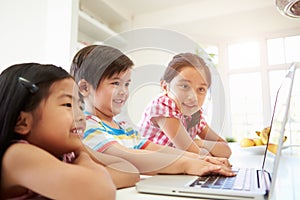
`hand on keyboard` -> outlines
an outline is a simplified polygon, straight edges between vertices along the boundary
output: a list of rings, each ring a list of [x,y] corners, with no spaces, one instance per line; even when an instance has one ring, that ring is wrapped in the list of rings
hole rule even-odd
[[[185,167],[185,172],[186,174],[195,175],[201,176],[211,174],[219,174],[225,176],[235,176],[235,174],[232,170],[231,167],[228,167],[223,164],[220,165],[211,163],[204,160],[198,159],[190,159],[186,160]]]
[[[210,156],[205,156],[203,159],[208,162],[214,164],[219,165],[223,165],[227,167],[232,167],[232,166],[227,158],[214,157]]]

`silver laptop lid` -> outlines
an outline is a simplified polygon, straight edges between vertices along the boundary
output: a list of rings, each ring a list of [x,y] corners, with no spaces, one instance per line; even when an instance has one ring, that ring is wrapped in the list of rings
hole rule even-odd
[[[276,176],[277,170],[279,163],[281,151],[284,139],[284,135],[287,119],[288,121],[288,115],[291,96],[295,72],[296,67],[294,63],[293,63],[288,70],[286,75],[281,85],[277,91],[273,111],[270,127],[270,134],[265,152],[264,159],[262,167],[262,170],[270,173],[272,177],[271,181],[271,185],[267,187],[271,191],[273,191],[275,183]],[[270,183],[269,179],[269,177],[264,177],[266,183]],[[273,152],[266,150],[269,148],[273,149]]]

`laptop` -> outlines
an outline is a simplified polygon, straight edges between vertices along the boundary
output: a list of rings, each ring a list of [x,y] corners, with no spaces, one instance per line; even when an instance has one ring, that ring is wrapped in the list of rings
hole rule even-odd
[[[244,168],[236,169],[237,176],[233,177],[227,177],[219,175],[200,176],[182,175],[156,175],[146,179],[142,180],[136,184],[136,190],[141,193],[145,193],[166,195],[192,197],[219,199],[270,199],[274,189],[275,181],[279,163],[284,136],[285,128],[288,117],[288,113],[296,66],[292,63],[282,83],[277,92],[272,115],[270,127],[270,135],[264,154],[262,166],[260,169],[249,168]],[[277,144],[277,150],[272,152],[268,150],[268,146],[272,144]]]

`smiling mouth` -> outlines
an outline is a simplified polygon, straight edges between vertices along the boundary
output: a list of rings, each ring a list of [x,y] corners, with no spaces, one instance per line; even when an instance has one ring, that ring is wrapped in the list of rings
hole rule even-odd
[[[83,138],[84,134],[84,130],[81,128],[76,128],[72,129],[71,133],[75,135],[77,135],[81,138]]]
[[[190,108],[195,108],[197,106],[193,104],[194,105],[190,105],[188,104],[182,103],[182,105],[186,107],[192,109]]]
[[[113,102],[118,104],[122,104],[126,101],[121,99],[115,99],[117,100],[113,100]]]

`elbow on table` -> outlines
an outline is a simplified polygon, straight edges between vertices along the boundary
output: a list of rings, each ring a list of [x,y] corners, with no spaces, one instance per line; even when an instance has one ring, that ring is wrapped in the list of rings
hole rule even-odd
[[[101,194],[101,198],[97,198],[99,199],[104,200],[115,200],[116,196],[116,189],[117,191],[116,187],[115,187],[111,185],[106,185],[105,188],[100,189],[103,191],[106,191]]]
[[[120,181],[114,181],[117,188],[118,189],[119,189],[135,186],[136,183],[140,181],[140,174],[138,173],[132,173],[125,175],[122,179],[124,180]]]

